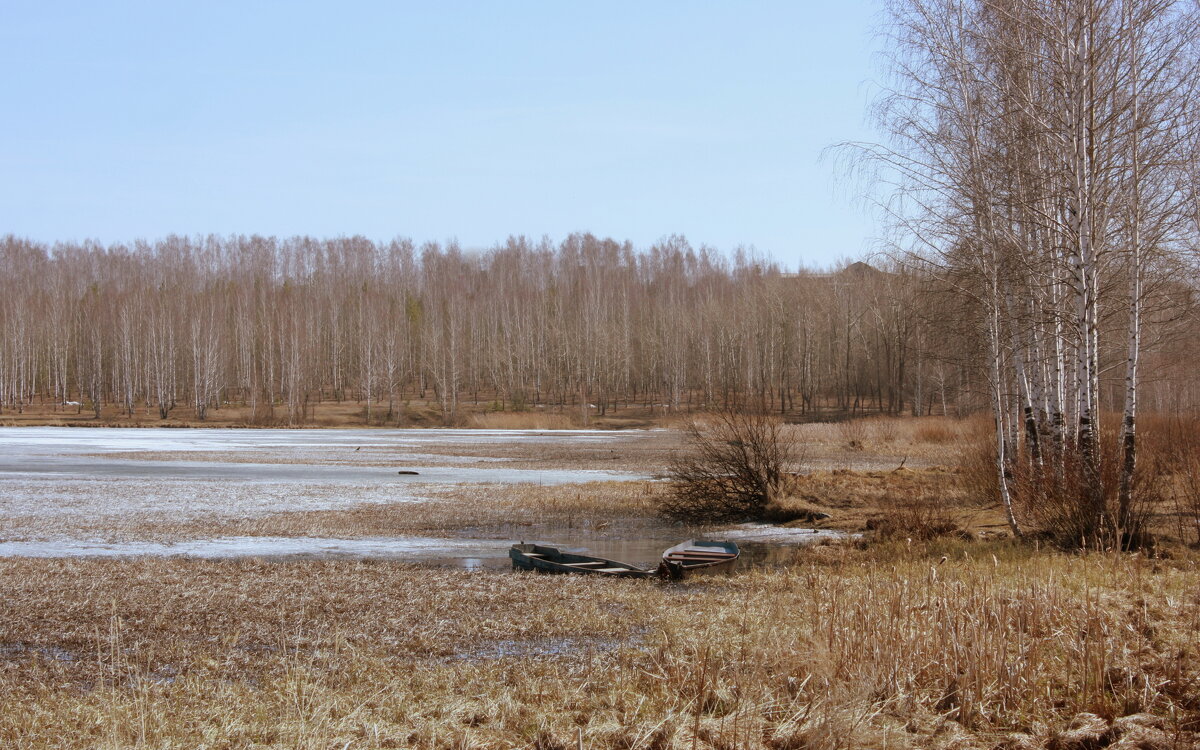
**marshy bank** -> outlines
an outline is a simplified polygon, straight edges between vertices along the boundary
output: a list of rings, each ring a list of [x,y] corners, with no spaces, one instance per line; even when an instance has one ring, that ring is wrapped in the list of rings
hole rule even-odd
[[[867,429],[802,426],[820,460],[790,485],[782,509],[828,515],[814,525],[826,533],[864,533],[856,543],[789,544],[823,536],[802,523],[692,527],[666,522],[656,513],[666,483],[638,479],[677,442],[669,433],[585,437],[505,433],[472,444],[433,433],[421,444],[362,445],[326,430],[269,444],[203,444],[209,438],[175,430],[181,442],[120,451],[109,445],[42,446],[48,452],[114,463],[210,461],[287,471],[293,465],[387,471],[387,483],[157,479],[6,475],[0,543],[76,549],[105,544],[118,557],[0,557],[0,747],[555,748],[872,748],[1193,747],[1200,726],[1200,558],[1182,546],[1164,554],[1068,554],[1000,538],[1003,521],[952,459],[965,427],[925,421],[909,434],[875,421]],[[673,583],[510,573],[506,552],[512,540],[551,540],[638,563],[681,539],[706,533],[733,538],[746,549],[746,565],[732,573]],[[394,476],[394,457],[418,455],[430,466],[558,471],[619,470],[635,478],[589,483],[435,483]],[[239,431],[243,439],[270,441],[273,435]],[[124,557],[122,547],[156,553]],[[864,461],[842,464],[837,450]],[[197,547],[200,557],[171,554]]]
[[[1116,716],[1153,713],[1152,747],[1193,747],[1200,729],[1200,573],[1194,556],[1165,561],[1134,555],[1066,555],[1000,542],[942,542],[806,547],[796,565],[672,584],[424,568],[379,561],[0,560],[0,664],[0,743],[6,746],[101,747],[200,745],[216,747],[572,747],[581,734],[586,747],[1041,747],[1054,741],[1080,713],[1095,714],[1117,747]]]

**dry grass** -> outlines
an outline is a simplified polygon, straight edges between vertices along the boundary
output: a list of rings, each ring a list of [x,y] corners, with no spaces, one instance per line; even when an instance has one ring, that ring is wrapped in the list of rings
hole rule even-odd
[[[114,515],[80,514],[0,515],[0,539],[13,541],[70,538],[97,539],[115,542],[142,540],[165,542],[233,536],[256,536],[357,538],[414,535],[440,535],[467,532],[509,531],[515,534],[515,528],[579,528],[602,529],[613,525],[629,533],[660,524],[655,514],[656,499],[666,488],[657,482],[597,482],[582,484],[546,486],[522,484],[440,486],[413,486],[413,491],[429,499],[409,502],[381,502],[379,494],[367,502],[319,510],[295,510],[266,513],[213,512],[180,519],[175,511]],[[329,492],[346,491],[342,486],[304,488],[308,493]]]
[[[540,529],[569,529],[608,530],[621,535],[687,533],[686,529],[667,525],[658,517],[658,508],[670,488],[667,483],[621,481],[549,486],[507,485],[412,486],[411,490],[429,499],[413,502],[369,502],[321,510],[242,514],[214,513],[186,520],[159,513],[128,516],[84,516],[59,514],[31,517],[15,516],[0,518],[0,535],[9,539],[47,539],[63,535],[114,541],[151,540],[163,542],[231,536],[259,536],[356,538],[413,535],[442,535],[502,533],[533,536]],[[768,512],[772,521],[846,531],[885,530],[898,537],[925,536],[923,519],[937,519],[977,535],[1002,534],[1006,527],[998,507],[978,504],[962,490],[963,475],[956,470],[931,469],[875,471],[821,470],[789,477],[785,493],[775,498]],[[820,513],[829,517],[814,522]],[[336,486],[322,491],[337,492]]]
[[[1193,747],[1200,724],[1200,577],[1194,557],[1166,563],[1137,556],[1069,556],[1000,544],[942,544],[814,548],[801,566],[679,585],[422,569],[390,564],[348,563],[0,561],[0,747],[232,747],[325,748],[576,747],[656,748],[990,747],[1012,731],[1039,747],[1083,710],[1104,719],[1142,711],[1158,715],[1164,747]]]
[[[808,447],[807,456],[819,463],[858,468],[871,468],[870,463],[880,464],[892,460],[894,466],[904,460],[908,466],[927,466],[939,464],[952,464],[958,461],[963,443],[988,427],[980,418],[955,419],[946,417],[888,417],[876,416],[825,423],[821,422],[792,426],[798,438]]]
[[[959,471],[937,467],[933,468],[876,471],[823,470],[791,477],[786,495],[777,502],[777,514],[784,518],[790,513],[807,525],[814,513],[827,514],[830,518],[814,523],[819,527],[851,531],[879,531],[885,536],[924,538],[944,533],[960,533],[970,535],[1000,535],[1005,533],[1006,525],[999,507],[981,503],[964,491],[962,475]]]
[[[373,403],[371,419],[367,419],[366,402],[327,400],[309,405],[307,414],[289,424],[286,405],[277,404],[273,410],[261,408],[256,412],[241,403],[230,403],[209,411],[206,420],[197,419],[194,409],[183,403],[174,408],[166,420],[160,419],[156,408],[137,407],[132,416],[111,405],[103,408],[98,420],[89,408],[64,407],[47,404],[29,404],[19,413],[7,408],[0,412],[0,426],[56,425],[61,426],[196,427],[289,427],[340,428],[382,427],[386,428],[472,426],[511,429],[571,429],[583,427],[615,429],[660,426],[671,427],[683,422],[682,416],[651,407],[625,406],[602,417],[593,408],[586,426],[579,405],[537,405],[527,412],[495,412],[496,402],[482,399],[478,402],[460,401],[460,414],[447,422],[435,400],[409,399],[395,405],[389,415],[387,403]]]
[[[468,420],[468,426],[473,428],[490,429],[530,429],[543,430],[574,429],[580,426],[568,414],[540,411],[530,412],[489,412],[471,415]]]
[[[323,446],[319,448],[289,447],[234,451],[193,450],[155,451],[145,450],[83,454],[88,458],[116,461],[201,461],[221,463],[249,463],[307,465],[338,465],[362,467],[405,468],[413,465],[428,466],[480,467],[479,457],[503,460],[497,466],[514,469],[569,470],[574,469],[620,471],[654,474],[662,470],[680,444],[680,436],[672,431],[606,434],[605,439],[592,441],[564,439],[559,442],[527,442],[515,440],[509,442],[477,443],[449,438],[443,443],[423,442],[418,446]]]
[[[1181,549],[1171,561],[1116,554],[1066,555],[1000,540],[923,539],[918,531],[945,517],[977,534],[1003,527],[998,511],[975,503],[959,470],[921,468],[883,471],[825,470],[791,478],[789,503],[831,514],[824,527],[880,530],[892,540],[805,549],[796,564],[674,584],[422,568],[386,562],[145,559],[130,561],[0,559],[0,747],[28,748],[576,748],[810,748],[977,748],[1069,746],[1061,732],[1081,712],[1096,713],[1101,735],[1089,747],[1189,748],[1200,743],[1200,557]],[[661,483],[605,483],[570,486],[459,487],[436,490],[428,503],[359,505],[348,509],[201,520],[166,529],[179,536],[256,535],[379,536],[492,528],[650,523]],[[963,423],[868,426],[887,451],[927,450],[931,457],[957,446],[940,441],[941,430],[973,430]],[[1116,716],[1152,713],[1135,744]],[[158,521],[127,533],[163,534]],[[837,428],[806,424],[801,434]]]
[[[668,483],[622,481],[548,486],[511,484],[442,486],[412,485],[410,490],[429,499],[412,502],[386,502],[383,495],[373,496],[372,501],[320,510],[292,510],[250,514],[229,509],[184,520],[164,512],[123,515],[84,514],[13,515],[0,518],[0,537],[13,540],[69,537],[116,541],[149,540],[163,542],[231,536],[260,536],[357,538],[412,535],[511,534],[534,536],[539,529],[572,529],[606,530],[627,536],[648,532],[653,536],[688,533],[685,529],[665,525],[656,511],[669,487]],[[789,477],[783,494],[774,499],[768,513],[773,521],[855,532],[889,527],[897,536],[922,536],[918,510],[978,535],[1000,533],[1006,528],[998,508],[979,504],[963,492],[961,472],[939,468],[878,471],[821,470]],[[317,502],[323,494],[346,490],[335,486],[305,488]],[[815,522],[820,513],[830,517]]]
[[[1159,493],[1170,507],[1164,514],[1163,523],[1177,538],[1200,549],[1200,413],[1178,413],[1167,415],[1154,415],[1142,420],[1139,435],[1141,456],[1149,455],[1156,475]]]
[[[662,484],[647,482],[599,482],[580,485],[539,486],[531,485],[465,486],[431,491],[431,501],[416,503],[361,505],[347,509],[276,514],[259,518],[201,524],[187,536],[227,535],[274,536],[327,536],[345,538],[415,534],[432,534],[484,529],[509,529],[513,527],[570,528],[586,524],[594,528],[618,522],[628,531],[631,524],[642,525],[654,522],[654,505],[665,489]]]

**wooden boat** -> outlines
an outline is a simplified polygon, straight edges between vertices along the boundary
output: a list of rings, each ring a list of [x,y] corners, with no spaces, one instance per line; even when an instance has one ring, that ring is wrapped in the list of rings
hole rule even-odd
[[[576,573],[623,577],[644,578],[654,576],[654,571],[646,570],[627,563],[591,556],[564,552],[555,547],[523,543],[512,545],[509,555],[512,561],[513,569],[532,570],[555,573]]]
[[[672,577],[677,578],[697,570],[710,569],[731,565],[740,555],[739,547],[733,542],[689,540],[664,551],[662,569]]]

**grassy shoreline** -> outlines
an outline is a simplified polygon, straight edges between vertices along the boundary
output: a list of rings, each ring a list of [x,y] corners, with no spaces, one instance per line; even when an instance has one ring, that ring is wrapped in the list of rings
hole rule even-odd
[[[132,415],[111,406],[103,408],[98,418],[88,409],[38,404],[28,405],[18,413],[9,408],[0,412],[0,426],[27,426],[206,428],[347,429],[460,428],[504,429],[620,429],[643,428],[678,424],[682,416],[654,409],[628,407],[615,414],[602,416],[592,413],[585,419],[579,407],[554,407],[524,411],[496,411],[490,403],[466,404],[456,419],[448,423],[434,402],[413,402],[401,408],[389,419],[375,413],[369,420],[363,403],[330,401],[314,405],[303,419],[290,423],[283,408],[257,413],[247,405],[233,404],[209,411],[204,419],[197,418],[195,410],[184,405],[176,406],[164,420],[155,410],[138,407]]]
[[[1081,712],[1108,722],[1127,714],[1153,713],[1160,733],[1187,748],[1200,738],[1200,559],[1151,560],[1139,555],[1066,555],[1006,542],[967,543],[944,541],[812,548],[797,566],[675,584],[428,569],[390,563],[157,560],[0,560],[0,706],[0,745],[27,747],[572,747],[581,733],[586,747],[993,747],[1014,733],[1031,748],[1051,741]]]
[[[1175,750],[1200,746],[1200,551],[1176,545],[1147,554],[1066,553],[1006,538],[999,509],[980,500],[967,468],[947,468],[971,427],[945,421],[872,420],[866,425],[795,426],[828,464],[851,442],[895,468],[856,471],[828,466],[792,476],[779,513],[829,513],[811,526],[868,532],[861,542],[807,547],[787,564],[675,583],[544,576],[425,567],[379,560],[0,559],[0,747],[29,748],[561,748],[762,748],[766,750],[858,748]],[[422,503],[376,503],[329,509],[181,519],[155,515],[102,522],[88,508],[38,524],[9,518],[0,531],[184,538],[229,534],[362,536],[583,522],[630,534],[653,523],[659,482],[604,482],[578,485],[441,488]],[[507,458],[555,464],[609,460],[584,449],[537,450],[534,456],[496,450]],[[634,463],[658,463],[671,444],[647,446]]]

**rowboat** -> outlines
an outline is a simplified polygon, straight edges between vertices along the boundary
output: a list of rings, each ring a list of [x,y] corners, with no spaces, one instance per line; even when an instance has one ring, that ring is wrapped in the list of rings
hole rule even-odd
[[[662,568],[674,578],[699,570],[731,565],[740,555],[739,547],[732,542],[695,540],[689,540],[664,551]]]
[[[523,543],[512,545],[509,555],[512,561],[513,569],[532,570],[555,573],[578,573],[631,578],[646,578],[655,575],[654,571],[646,570],[627,563],[591,556],[565,552],[555,547]]]

